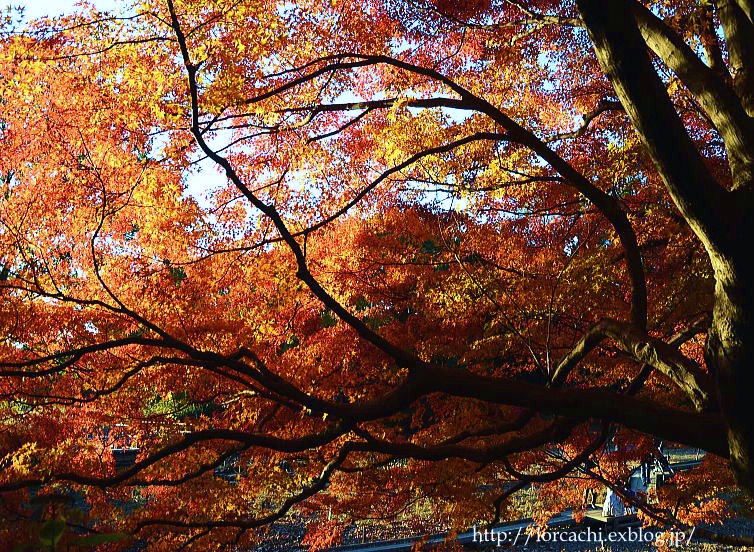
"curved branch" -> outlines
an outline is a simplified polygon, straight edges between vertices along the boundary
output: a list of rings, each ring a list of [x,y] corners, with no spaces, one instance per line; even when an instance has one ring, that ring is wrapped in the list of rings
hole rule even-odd
[[[698,101],[718,130],[726,145],[735,181],[743,183],[750,181],[754,175],[754,121],[749,117],[734,90],[711,68],[704,64],[680,36],[647,8],[635,0],[631,0],[639,30],[647,44],[677,75]]]
[[[705,246],[714,263],[724,260],[724,254],[733,244],[736,238],[729,221],[738,222],[735,206],[729,201],[726,191],[713,177],[678,116],[665,88],[653,66],[633,14],[633,0],[618,0],[606,3],[595,0],[578,0],[577,4],[591,37],[597,57],[649,152],[673,199],[686,220]]]
[[[457,444],[465,440],[474,438],[492,436],[521,430],[527,423],[533,419],[536,413],[535,411],[527,409],[522,411],[520,414],[511,420],[508,420],[477,431],[464,431],[444,440],[438,444],[445,445]]]
[[[609,338],[622,350],[638,362],[647,364],[659,370],[671,379],[692,401],[698,411],[709,410],[714,405],[713,385],[708,376],[692,362],[671,345],[645,334],[633,326],[610,319],[603,319],[585,334],[576,345],[561,361],[552,375],[551,384],[561,385],[575,366],[605,339]]]
[[[268,525],[282,518],[296,505],[304,501],[325,489],[333,474],[343,463],[355,448],[352,443],[346,443],[334,459],[327,464],[312,484],[306,487],[300,492],[287,498],[279,508],[268,515],[257,518],[225,519],[221,520],[191,521],[192,522],[163,519],[146,520],[138,523],[134,532],[138,532],[150,526],[166,526],[186,528],[214,528],[227,527],[247,529],[251,529]]]
[[[519,481],[527,483],[538,483],[551,482],[564,477],[587,461],[591,455],[599,449],[605,442],[609,435],[608,426],[606,425],[597,437],[590,442],[585,448],[571,459],[565,462],[555,470],[548,472],[533,474],[527,474],[516,470],[507,458],[502,459],[503,467],[507,473]]]
[[[513,23],[514,25],[531,24],[535,24],[539,26],[548,25],[579,27],[583,26],[583,22],[579,18],[559,16],[538,12],[525,5],[525,3],[519,0],[506,0],[507,3],[515,7],[528,17],[524,21],[519,20]]]
[[[577,422],[566,420],[559,420],[550,424],[546,428],[527,435],[513,437],[500,444],[482,448],[473,447],[454,444],[427,446],[410,443],[399,443],[382,440],[367,436],[367,441],[362,444],[357,444],[354,449],[363,452],[382,453],[404,458],[434,461],[452,458],[458,458],[484,464],[503,459],[509,455],[527,451],[554,441],[560,441],[568,437]]]
[[[179,442],[166,446],[137,462],[129,468],[111,477],[93,477],[70,472],[55,474],[42,479],[22,480],[0,486],[0,492],[4,492],[46,484],[57,481],[65,481],[87,486],[104,488],[126,483],[137,474],[166,458],[186,450],[200,443],[217,440],[237,442],[248,448],[257,447],[288,453],[300,452],[324,445],[347,433],[351,426],[342,423],[333,426],[319,433],[306,435],[298,438],[284,439],[261,433],[251,433],[234,430],[212,429],[194,432],[185,436]],[[144,484],[140,481],[127,483],[131,485]]]
[[[341,319],[355,330],[359,336],[389,356],[400,366],[414,370],[425,368],[425,363],[415,355],[398,347],[369,328],[366,324],[347,309],[329,293],[322,286],[309,270],[304,252],[275,207],[265,203],[254,194],[244,183],[229,161],[211,148],[203,136],[205,131],[200,128],[199,90],[196,77],[199,66],[192,63],[186,40],[174,8],[172,0],[167,1],[173,28],[187,72],[188,87],[191,100],[191,131],[197,144],[204,153],[223,170],[231,183],[237,187],[253,206],[270,219],[295,258],[297,269],[296,275],[322,303],[336,314]]]
[[[643,329],[646,325],[647,315],[647,296],[646,281],[642,260],[634,230],[618,201],[597,187],[532,132],[521,126],[499,109],[482,98],[477,96],[436,70],[419,66],[384,55],[368,55],[349,53],[320,58],[312,63],[351,58],[363,60],[362,65],[389,65],[415,74],[424,76],[443,84],[459,95],[465,105],[486,115],[505,130],[510,140],[525,146],[538,155],[563,177],[565,181],[594,204],[613,226],[626,253],[627,267],[632,287],[631,320]],[[349,68],[355,66],[354,62],[342,66]]]
[[[106,351],[130,345],[141,345],[149,347],[156,347],[171,348],[165,340],[139,337],[129,337],[77,348],[34,359],[15,362],[0,362],[0,376],[7,377],[15,377],[38,378],[61,372],[71,367],[82,358],[88,354]],[[22,369],[43,365],[52,362],[59,362],[56,366],[47,369],[32,371]]]
[[[583,116],[583,121],[581,126],[575,130],[570,132],[557,133],[544,141],[548,143],[560,140],[577,138],[585,134],[589,127],[592,121],[599,117],[602,114],[611,111],[623,111],[622,105],[618,102],[606,100],[601,100],[595,109]]]
[[[381,183],[391,176],[409,167],[425,157],[446,153],[472,142],[484,140],[495,141],[505,140],[509,138],[506,134],[496,133],[481,132],[435,147],[426,149],[411,156],[402,162],[381,173],[379,177],[374,180],[357,193],[349,202],[332,214],[292,236],[301,235],[305,236],[329,224],[342,216],[351,209],[362,199]]]
[[[718,0],[717,4],[719,17],[724,31],[731,68],[731,73],[736,91],[749,115],[754,117],[754,25],[752,12],[753,8],[751,0]]]
[[[465,397],[483,401],[535,409],[540,412],[547,412],[582,420],[595,418],[618,423],[630,428],[668,440],[694,446],[724,457],[729,455],[723,418],[716,414],[689,412],[667,407],[651,401],[601,389],[555,389],[510,378],[501,378],[478,375],[465,370],[437,366],[432,369],[432,380],[426,384],[432,389],[453,396]]]

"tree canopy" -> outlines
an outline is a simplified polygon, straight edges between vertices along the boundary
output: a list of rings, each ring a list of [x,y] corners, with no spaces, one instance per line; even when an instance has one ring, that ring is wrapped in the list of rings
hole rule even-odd
[[[581,504],[584,489],[610,487],[620,493],[627,473],[662,440],[707,451],[701,466],[678,476],[639,509],[645,522],[682,528],[723,519],[754,492],[754,371],[754,270],[750,258],[754,171],[754,4],[751,0],[398,1],[145,0],[114,13],[83,6],[69,16],[22,22],[10,11],[0,26],[0,435],[0,548],[55,543],[170,550],[252,546],[274,522],[289,521],[306,528],[305,542],[315,549],[338,541],[344,527],[363,519],[398,520],[423,532],[431,521],[454,529],[517,515],[514,492],[533,484],[537,518]],[[138,450],[135,463],[117,468],[113,449]],[[744,545],[754,540],[699,531],[702,536]]]

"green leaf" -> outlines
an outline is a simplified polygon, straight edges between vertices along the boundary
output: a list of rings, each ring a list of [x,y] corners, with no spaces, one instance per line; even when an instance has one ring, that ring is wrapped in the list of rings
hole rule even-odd
[[[291,337],[280,345],[277,352],[278,356],[280,356],[289,350],[297,347],[300,343],[299,339],[295,336],[291,336]]]
[[[423,243],[421,248],[421,252],[433,256],[437,256],[441,252],[441,248],[432,240],[428,240]]]
[[[320,323],[321,327],[326,328],[332,327],[337,325],[338,320],[328,308],[320,314]]]
[[[363,311],[368,309],[373,306],[364,296],[358,296],[354,304],[354,308],[358,311]]]
[[[185,271],[182,267],[170,267],[169,272],[176,286],[178,286],[186,279],[187,275]]]
[[[76,546],[92,547],[104,544],[119,542],[127,539],[129,535],[122,533],[103,533],[97,534],[90,535],[76,539],[72,544]]]
[[[53,519],[44,523],[41,528],[39,534],[39,538],[43,545],[55,546],[61,538],[66,527],[65,521],[61,519]]]

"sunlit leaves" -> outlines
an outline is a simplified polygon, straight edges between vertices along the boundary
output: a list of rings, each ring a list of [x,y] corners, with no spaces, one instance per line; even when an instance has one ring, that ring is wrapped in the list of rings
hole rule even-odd
[[[153,550],[172,550],[190,540],[197,551],[231,540],[246,545],[266,534],[217,527],[205,535],[193,526],[165,537],[167,522],[246,521],[267,515],[312,484],[346,441],[372,438],[431,446],[456,436],[467,445],[486,448],[541,430],[553,416],[535,416],[508,433],[494,428],[522,414],[521,409],[430,394],[382,418],[365,420],[345,435],[286,454],[248,443],[249,435],[292,440],[330,427],[338,416],[316,409],[319,400],[343,406],[371,404],[406,378],[408,369],[359,336],[371,331],[434,367],[463,368],[479,374],[545,384],[558,360],[589,327],[603,317],[625,318],[631,299],[623,249],[606,218],[543,160],[478,111],[440,105],[460,98],[448,81],[380,62],[366,63],[357,54],[387,55],[446,75],[529,129],[589,182],[615,200],[635,228],[649,282],[651,334],[662,339],[681,330],[710,303],[711,271],[700,246],[674,208],[624,112],[608,109],[579,131],[585,116],[612,95],[582,31],[571,24],[541,26],[510,2],[473,2],[461,8],[450,3],[212,1],[174,3],[189,59],[183,60],[167,2],[144,2],[122,19],[82,14],[57,21],[56,32],[36,22],[24,36],[8,36],[0,46],[0,264],[2,360],[14,374],[0,380],[0,486],[20,480],[82,497],[81,522],[102,533],[80,538],[78,544],[114,544],[121,534],[137,530]],[[337,542],[345,525],[372,518],[396,519],[412,532],[464,526],[491,518],[491,503],[512,478],[496,461],[485,465],[453,457],[436,463],[361,452],[316,495],[291,510],[294,523],[309,524],[304,543],[318,549]],[[659,494],[658,500],[678,506],[679,519],[688,523],[716,521],[720,494],[731,482],[723,465],[710,462]],[[623,389],[640,367],[607,346],[591,354],[571,375],[568,385]],[[533,502],[504,504],[502,515],[534,515],[537,520],[580,501],[584,488],[598,486],[587,477],[538,485],[528,496]],[[522,471],[551,471],[582,450],[592,436],[582,424],[554,449],[537,446],[509,458]],[[139,462],[213,430],[225,433],[171,452],[112,485],[77,484],[59,475],[118,478],[112,449],[138,450]],[[601,455],[598,467],[614,481],[624,477],[651,444],[637,435],[618,433],[621,450]],[[668,87],[701,144],[715,135],[675,80]],[[361,323],[360,332],[315,296],[302,277],[302,262],[325,291]],[[683,397],[662,374],[654,373],[641,393],[675,407]],[[44,506],[45,543],[66,542],[55,507]],[[547,1],[532,6],[556,17],[573,18],[573,5]],[[7,494],[11,510],[23,518],[29,497],[24,489]],[[702,335],[681,348],[702,366]],[[710,165],[724,173],[725,157],[713,147],[707,151]],[[195,145],[192,130],[214,148],[210,158]],[[681,23],[697,11],[684,3],[673,16]],[[482,133],[488,136],[441,151],[436,148]],[[713,489],[703,479],[713,475],[722,481]],[[188,89],[187,72],[196,74],[195,90]],[[26,536],[42,526],[29,518]]]

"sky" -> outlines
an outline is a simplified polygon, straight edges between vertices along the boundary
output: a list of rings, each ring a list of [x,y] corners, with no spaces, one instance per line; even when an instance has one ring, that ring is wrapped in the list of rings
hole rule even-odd
[[[0,6],[24,6],[28,18],[32,19],[44,16],[53,16],[65,13],[70,13],[75,10],[75,6],[80,0],[15,0],[11,1],[5,0],[0,0]],[[118,5],[124,3],[116,0],[94,0],[93,3],[100,9],[106,10],[116,8]]]
[[[74,12],[81,0],[0,0],[0,9],[9,6],[23,6],[25,10],[26,19],[33,19],[48,16],[55,16]],[[198,166],[197,171],[188,175],[186,182],[186,193],[196,199],[201,204],[205,203],[203,196],[206,191],[218,184],[218,170],[209,162],[205,161]],[[119,7],[133,3],[120,0],[89,0],[95,7],[101,10],[115,10]]]

